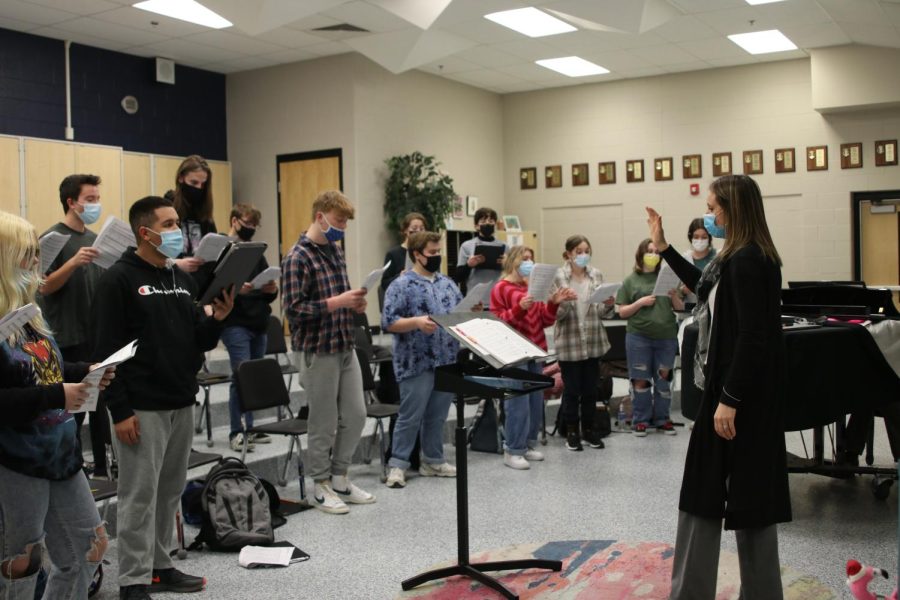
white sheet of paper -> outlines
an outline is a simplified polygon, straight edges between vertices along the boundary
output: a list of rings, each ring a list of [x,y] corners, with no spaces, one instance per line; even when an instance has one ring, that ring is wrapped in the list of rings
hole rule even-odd
[[[194,253],[194,257],[202,260],[206,262],[215,262],[219,257],[222,251],[227,247],[231,240],[227,236],[216,233],[208,233],[201,239],[200,243]]]
[[[72,236],[53,231],[48,233],[39,240],[41,256],[41,273],[46,273],[53,261],[55,260],[59,253]]]
[[[455,313],[470,312],[473,307],[480,303],[487,304],[493,283],[477,283],[451,312]]]
[[[5,340],[18,331],[39,313],[39,309],[36,304],[29,303],[16,310],[9,313],[0,320],[0,341]]]
[[[280,278],[281,270],[279,267],[269,267],[258,275],[250,282],[254,289],[258,289],[262,287],[266,284],[272,281],[276,281]]]
[[[607,284],[603,284],[596,289],[590,297],[588,301],[590,303],[602,303],[610,297],[614,298],[621,287],[623,283],[609,283]]]
[[[242,567],[251,568],[258,566],[289,566],[293,552],[293,548],[289,547],[265,547],[248,545],[242,548],[239,555],[239,563]]]
[[[110,216],[106,220],[93,245],[101,253],[92,263],[107,270],[118,260],[128,247],[136,246],[135,236],[129,225],[114,216]]]
[[[676,288],[680,282],[680,280],[673,270],[667,266],[663,266],[658,273],[657,280],[652,295],[657,296],[668,296],[669,291]]]
[[[89,395],[88,398],[79,410],[69,411],[73,413],[91,412],[96,410],[98,398],[100,391],[98,387],[106,368],[123,363],[133,357],[137,349],[138,340],[134,340],[108,357],[101,363],[93,369],[83,378],[82,383],[90,383]]]
[[[504,364],[508,365],[528,359],[538,359],[548,357],[547,353],[510,329],[504,323],[491,319],[473,319],[450,328],[464,337],[480,352],[492,355]]]
[[[558,268],[557,265],[537,263],[534,266],[529,279],[528,293],[536,301],[545,302],[549,299],[550,295]]]
[[[390,265],[392,261],[388,261],[384,266],[376,269],[369,273],[365,279],[361,287],[368,290],[372,290],[376,288],[384,272]]]

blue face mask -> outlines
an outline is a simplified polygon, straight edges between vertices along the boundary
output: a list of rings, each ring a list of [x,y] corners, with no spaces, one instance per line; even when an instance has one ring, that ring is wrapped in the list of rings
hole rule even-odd
[[[88,203],[83,205],[83,211],[80,213],[76,213],[85,225],[89,225],[95,223],[99,219],[101,212],[101,204],[99,203]]]
[[[344,230],[333,227],[323,215],[323,219],[328,227],[328,229],[321,229],[324,235],[328,241],[335,243],[343,239],[344,235]]]
[[[724,239],[726,236],[726,231],[724,227],[718,226],[715,222],[715,215],[711,214],[704,214],[704,226],[710,235],[717,238]]]
[[[576,265],[582,268],[586,267],[590,262],[591,258],[590,254],[584,253],[586,254],[580,254],[575,256],[574,262]]]
[[[161,242],[159,246],[155,246],[161,253],[171,259],[175,259],[183,252],[184,242],[181,229],[171,230],[172,231],[157,232],[150,230],[160,236]]]
[[[534,261],[527,260],[520,263],[518,270],[519,275],[523,277],[529,277],[533,270],[534,266]]]

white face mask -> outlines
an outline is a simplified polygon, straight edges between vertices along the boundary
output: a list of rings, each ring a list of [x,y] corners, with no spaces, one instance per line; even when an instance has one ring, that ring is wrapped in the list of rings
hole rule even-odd
[[[709,239],[700,238],[698,239],[693,239],[692,244],[693,248],[698,252],[702,252],[706,250],[709,246]]]

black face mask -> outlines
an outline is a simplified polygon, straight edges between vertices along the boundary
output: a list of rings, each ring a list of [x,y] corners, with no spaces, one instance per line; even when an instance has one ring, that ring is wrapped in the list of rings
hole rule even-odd
[[[198,208],[206,201],[206,191],[204,187],[199,188],[193,187],[183,182],[179,184],[181,193],[188,205],[194,208]]]
[[[246,227],[242,225],[240,229],[236,233],[239,239],[245,242],[250,241],[253,237],[256,231],[257,230]]]
[[[495,230],[495,226],[491,224],[483,224],[479,226],[479,230],[481,237],[488,238],[493,236]]]
[[[430,273],[435,273],[440,270],[442,259],[442,255],[435,255],[433,256],[426,256],[426,264],[421,266]]]

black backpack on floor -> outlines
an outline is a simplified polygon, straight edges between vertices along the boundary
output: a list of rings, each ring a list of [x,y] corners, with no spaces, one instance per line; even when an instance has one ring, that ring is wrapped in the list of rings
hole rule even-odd
[[[188,549],[192,550],[201,548],[205,545],[214,551],[235,552],[247,545],[268,545],[274,542],[273,520],[269,497],[261,481],[237,458],[227,457],[222,459],[208,473],[201,497],[202,514],[203,518],[199,534]]]

